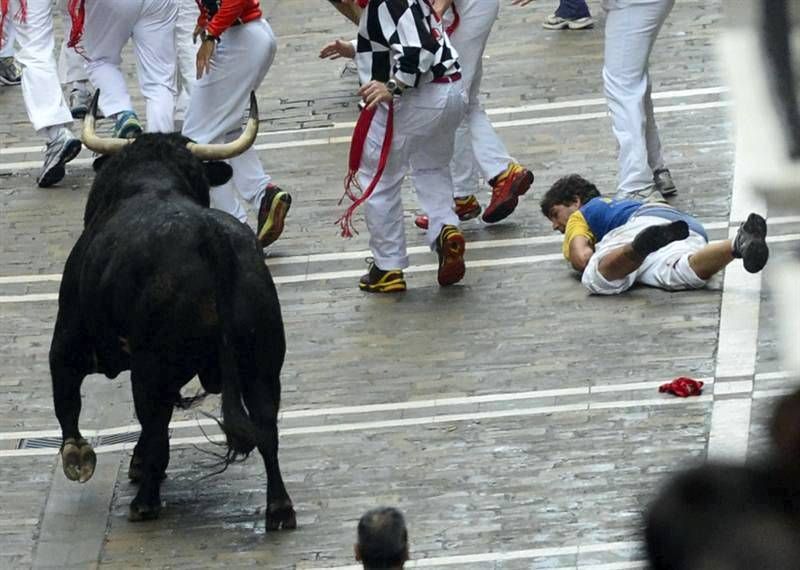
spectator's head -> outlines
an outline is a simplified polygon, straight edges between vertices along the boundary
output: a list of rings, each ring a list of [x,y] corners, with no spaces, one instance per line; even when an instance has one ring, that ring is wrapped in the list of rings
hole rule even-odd
[[[362,516],[358,525],[358,541],[355,546],[355,554],[356,560],[363,563],[363,567],[367,570],[388,569],[400,569],[409,558],[408,535],[403,515],[397,509],[390,507],[380,507],[369,511]]]
[[[572,174],[558,179],[545,194],[540,203],[541,211],[553,224],[553,229],[564,233],[569,216],[592,199],[601,196],[595,185],[577,174]]]

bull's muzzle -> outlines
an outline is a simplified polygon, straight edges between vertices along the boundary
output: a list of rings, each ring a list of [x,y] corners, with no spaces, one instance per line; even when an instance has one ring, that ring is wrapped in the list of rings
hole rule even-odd
[[[243,153],[254,144],[258,132],[259,122],[257,101],[254,92],[251,91],[249,116],[243,132],[236,140],[221,144],[202,144],[191,142],[187,142],[187,148],[198,158],[205,161],[230,159]],[[94,152],[105,155],[115,154],[133,142],[134,139],[129,139],[106,137],[101,137],[96,134],[95,127],[100,89],[96,90],[88,111],[84,119],[82,133],[82,141],[85,146]]]

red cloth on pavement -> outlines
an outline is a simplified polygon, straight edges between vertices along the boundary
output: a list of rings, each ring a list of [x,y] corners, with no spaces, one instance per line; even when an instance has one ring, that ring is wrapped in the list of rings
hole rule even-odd
[[[669,392],[676,396],[681,397],[697,396],[702,394],[702,388],[705,383],[686,377],[678,377],[672,381],[664,384],[659,387],[659,392]]]

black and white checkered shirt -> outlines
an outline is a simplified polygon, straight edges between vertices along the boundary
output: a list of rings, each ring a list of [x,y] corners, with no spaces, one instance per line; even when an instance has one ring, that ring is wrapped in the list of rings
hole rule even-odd
[[[406,85],[415,87],[440,77],[454,74],[460,70],[457,53],[450,43],[443,28],[426,0],[371,0],[362,13],[356,45],[356,61],[362,85],[372,80],[385,82],[392,77]]]

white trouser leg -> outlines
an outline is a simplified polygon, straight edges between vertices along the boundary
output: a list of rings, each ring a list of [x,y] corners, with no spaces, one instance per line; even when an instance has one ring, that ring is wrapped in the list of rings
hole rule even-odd
[[[240,132],[244,113],[249,103],[250,92],[256,90],[263,80],[273,61],[277,43],[270,27],[265,20],[259,20],[230,28],[224,33],[212,59],[210,72],[195,84],[186,114],[183,130],[184,135],[199,143],[215,143],[230,140]],[[264,173],[255,150],[251,149],[231,161],[234,172],[234,182],[214,190],[219,195],[223,190],[236,200],[234,186],[245,199],[255,205],[259,204],[269,177]],[[242,221],[247,218],[238,199],[234,208],[232,200],[218,199],[215,206],[234,215]]]
[[[15,51],[15,47],[14,45],[16,37],[16,31],[13,19],[9,14],[4,24],[2,32],[3,33],[2,42],[2,48],[0,48],[0,58],[14,57]]]
[[[248,223],[247,213],[242,206],[230,182],[220,186],[211,188],[210,195],[210,205],[214,208],[229,213],[238,219],[241,223],[246,224]]]
[[[35,130],[39,131],[47,127],[63,125],[67,126],[72,123],[72,116],[64,100],[58,77],[56,63],[53,56],[54,42],[51,0],[26,0],[27,11],[24,22],[15,21],[17,38],[20,48],[16,53],[16,59],[23,66],[22,83],[23,98],[28,116]],[[17,14],[20,8],[20,0],[10,0],[8,9],[10,14]]]
[[[91,82],[100,91],[99,106],[105,116],[110,117],[120,112],[133,110],[131,99],[127,89],[125,78],[120,68],[122,49],[130,38],[142,7],[142,0],[94,0],[85,4],[86,12],[83,41],[89,60],[85,66]]]
[[[58,68],[60,80],[62,84],[72,84],[78,82],[88,81],[88,76],[85,67],[86,60],[78,53],[74,49],[67,46],[71,32],[72,26],[72,21],[67,8],[67,0],[58,0],[56,5],[61,17],[64,29],[64,38],[60,47],[58,62]],[[81,41],[79,49],[84,45]]]
[[[420,205],[430,218],[426,238],[432,250],[443,225],[459,226],[459,220],[452,207],[453,185],[450,168],[454,138],[457,127],[463,120],[466,107],[466,97],[459,82],[452,84],[431,84],[422,86],[410,101],[414,105],[409,111],[424,118],[427,113],[429,121],[435,128],[418,134],[412,130],[407,138],[409,162],[413,175],[413,181]],[[440,110],[435,117],[431,117],[429,107],[430,101],[438,101],[437,106]],[[424,103],[425,107],[415,109],[417,102]]]
[[[185,115],[193,85],[196,81],[196,54],[198,47],[193,41],[192,35],[197,22],[199,10],[194,0],[179,0],[175,39],[177,52],[178,80],[178,95],[176,103],[176,118],[182,119]]]
[[[177,0],[136,0],[142,2],[142,12],[134,26],[132,34],[137,63],[137,71],[141,93],[146,101],[147,132],[174,132],[174,115],[176,95],[175,83],[176,73],[175,28],[177,14]]]
[[[645,110],[646,124],[645,131],[648,159],[648,165],[653,172],[660,169],[664,168],[664,161],[662,152],[662,148],[655,119],[652,98],[652,82],[648,74],[648,81],[647,90],[645,96]]]
[[[661,27],[672,8],[675,0],[643,0],[636,3],[620,3],[616,0],[607,0],[603,3],[607,10],[604,66],[603,71],[604,87],[611,115],[613,130],[619,145],[619,192],[632,192],[653,186],[653,176],[649,158],[654,159],[656,154],[660,155],[660,143],[656,144],[658,137],[655,122],[652,118],[652,103],[649,94],[648,60],[654,43]],[[648,140],[652,146],[652,156],[648,151]]]
[[[461,65],[462,83],[469,99],[469,105],[465,117],[456,132],[453,160],[451,164],[451,170],[456,197],[464,197],[475,193],[477,186],[477,166],[486,180],[493,178],[505,170],[509,162],[513,161],[493,127],[479,99],[482,70],[482,58],[493,24],[497,17],[499,6],[499,0],[464,0],[456,4],[460,19],[459,25],[451,36],[451,40],[458,54]]]
[[[401,184],[408,170],[407,139],[399,134],[397,128],[398,120],[402,119],[402,113],[395,112],[394,119],[395,128],[391,151],[382,176],[364,206],[365,218],[370,237],[369,244],[375,264],[382,270],[403,269],[409,266],[403,218],[403,209],[401,195]],[[378,168],[388,114],[388,107],[383,103],[375,113],[365,142],[357,178],[360,188],[366,190],[374,178]],[[452,204],[452,193],[448,198]]]

